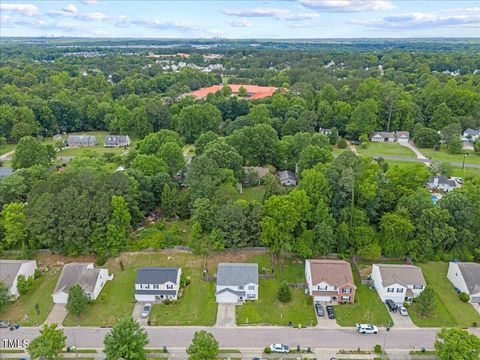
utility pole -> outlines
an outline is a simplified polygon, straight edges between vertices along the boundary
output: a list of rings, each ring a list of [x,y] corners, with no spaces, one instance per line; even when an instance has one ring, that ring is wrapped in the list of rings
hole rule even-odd
[[[462,171],[464,171],[466,157],[468,156],[468,153],[464,152],[463,162],[462,167]]]

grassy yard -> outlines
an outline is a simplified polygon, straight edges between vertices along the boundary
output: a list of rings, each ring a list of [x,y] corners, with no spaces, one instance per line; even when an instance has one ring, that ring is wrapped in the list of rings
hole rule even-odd
[[[197,269],[200,271],[202,264],[202,257],[186,253],[171,253],[166,251],[161,253],[124,253],[118,258],[109,260],[105,266],[114,274],[114,279],[106,285],[98,299],[90,304],[85,315],[78,319],[73,316],[68,315],[64,322],[64,326],[81,325],[89,325],[93,326],[112,325],[120,318],[131,315],[134,305],[134,282],[137,269],[150,266],[179,266],[189,275],[194,274]],[[182,308],[188,306],[190,297],[194,297],[199,295],[194,290],[197,285],[196,278],[192,277],[192,283],[186,291],[183,300],[178,302],[176,318],[181,311],[187,312]],[[203,306],[203,301],[198,301],[191,310],[195,312],[195,309],[202,310],[210,314],[215,314],[216,308],[211,309]],[[120,261],[123,263],[124,269],[122,272],[120,265]]]
[[[315,326],[317,322],[310,296],[305,296],[304,289],[294,289],[292,301],[286,304],[280,302],[277,298],[277,293],[281,280],[284,279],[289,282],[304,282],[304,264],[302,260],[295,258],[288,258],[277,261],[275,269],[277,276],[273,279],[260,279],[259,294],[259,299],[255,302],[248,302],[245,304],[237,307],[237,325],[258,325],[262,324],[277,325],[288,325],[290,321],[296,327],[299,323],[303,326]],[[278,263],[282,260],[282,266]]]
[[[455,162],[462,163],[464,158],[463,154],[450,154],[447,152],[446,145],[442,145],[439,151],[427,148],[421,148],[420,150],[426,157],[434,160],[441,161]],[[480,155],[473,152],[473,150],[467,150],[466,152],[468,155],[465,160],[465,164],[480,164]]]
[[[258,203],[262,203],[265,190],[263,185],[258,185],[260,186],[250,187],[243,187],[243,193],[242,193],[238,195],[238,199],[242,199],[247,201],[249,202],[253,201],[257,201]]]
[[[414,304],[409,308],[409,312],[412,319],[416,325],[424,327],[451,326],[471,326],[474,321],[480,323],[480,316],[470,304],[462,303],[454,291],[451,282],[447,279],[448,263],[442,262],[430,262],[423,264],[418,264],[421,268],[428,284],[432,286],[435,293],[435,300],[436,308],[434,314],[428,318],[424,318],[417,315],[415,311],[416,305]]]
[[[335,307],[337,322],[340,326],[355,326],[356,323],[370,323],[379,326],[384,326],[388,325],[389,321],[393,322],[385,306],[381,301],[376,291],[369,288],[370,286],[362,285],[358,273],[352,268],[355,285],[357,286],[354,304],[340,305]]]
[[[382,143],[368,142],[367,148],[363,149],[360,145],[356,146],[357,152],[358,153],[365,156],[380,156],[384,155],[393,156],[399,156],[415,158],[416,157],[414,152],[408,148],[398,144],[399,143]]]
[[[14,150],[16,146],[16,144],[14,144],[8,143],[1,147],[0,148],[0,155],[2,155]]]
[[[14,323],[18,323],[24,326],[32,326],[36,324],[40,324],[44,322],[51,310],[53,306],[52,294],[57,282],[60,272],[56,272],[55,274],[47,273],[35,280],[33,287],[24,295],[20,296],[14,303],[8,305],[0,314],[0,319],[8,320]],[[39,306],[39,314],[38,316],[35,307],[37,303]]]

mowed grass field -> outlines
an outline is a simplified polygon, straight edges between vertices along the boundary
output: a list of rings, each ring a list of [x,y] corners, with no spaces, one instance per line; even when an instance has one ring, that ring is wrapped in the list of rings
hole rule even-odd
[[[368,142],[366,150],[359,145],[356,146],[357,153],[366,156],[372,156],[370,157],[386,155],[391,156],[398,156],[415,158],[416,156],[414,152],[408,148],[397,143],[384,143]]]
[[[427,158],[431,158],[433,160],[442,161],[463,163],[464,156],[462,152],[462,154],[449,154],[447,151],[446,145],[442,145],[438,151],[433,149],[425,148],[421,148],[420,150]],[[465,164],[480,164],[480,154],[476,153],[472,150],[466,150],[467,156],[465,159]]]
[[[48,272],[44,273],[41,277],[36,279],[33,286],[28,291],[25,295],[21,295],[16,301],[6,306],[6,307],[0,314],[0,319],[5,320],[25,326],[33,326],[37,324],[41,324],[45,321],[53,306],[52,294],[61,271],[54,272],[56,273]],[[39,312],[38,315],[35,306],[37,303],[39,307]]]
[[[448,267],[448,263],[442,262],[429,262],[424,264],[418,264],[422,271],[426,280],[427,284],[432,286],[435,293],[435,303],[436,307],[434,313],[429,317],[421,317],[415,312],[416,306],[415,302],[409,309],[409,314],[416,325],[424,327],[429,327],[446,326],[450,327],[457,326],[467,326],[471,327],[473,322],[480,323],[480,314],[475,310],[471,304],[463,303],[453,289],[453,286],[447,278]]]

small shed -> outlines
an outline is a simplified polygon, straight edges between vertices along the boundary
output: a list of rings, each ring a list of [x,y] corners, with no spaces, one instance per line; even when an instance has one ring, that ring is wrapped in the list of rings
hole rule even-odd
[[[296,174],[292,171],[286,170],[282,171],[281,170],[278,174],[279,182],[280,180],[281,185],[286,186],[296,186],[297,184],[297,178]]]

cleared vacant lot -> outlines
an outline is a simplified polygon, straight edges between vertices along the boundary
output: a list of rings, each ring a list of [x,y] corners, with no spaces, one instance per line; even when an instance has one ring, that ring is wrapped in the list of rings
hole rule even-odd
[[[415,158],[416,156],[414,152],[408,148],[397,143],[382,143],[368,142],[367,148],[365,150],[360,146],[356,146],[357,153],[366,156],[380,156],[384,155],[410,157]]]
[[[447,278],[448,263],[442,262],[430,262],[423,264],[418,264],[422,269],[425,278],[428,284],[432,286],[435,293],[435,301],[436,307],[434,312],[431,317],[425,318],[417,315],[415,303],[409,308],[409,312],[412,319],[416,325],[424,327],[451,326],[471,326],[474,321],[480,324],[480,314],[469,304],[461,302],[457,294],[453,291],[453,286]]]

